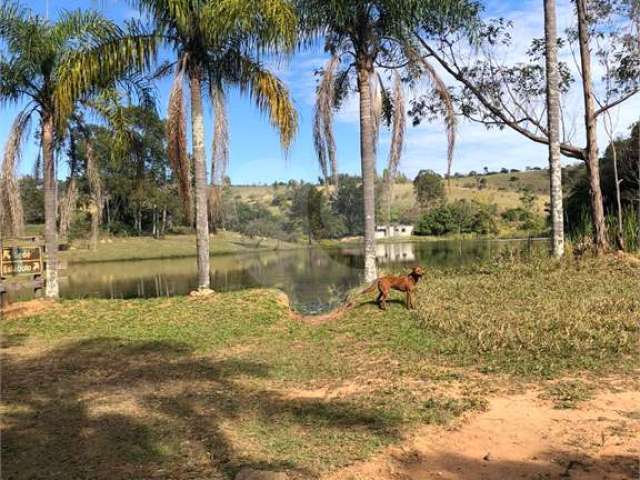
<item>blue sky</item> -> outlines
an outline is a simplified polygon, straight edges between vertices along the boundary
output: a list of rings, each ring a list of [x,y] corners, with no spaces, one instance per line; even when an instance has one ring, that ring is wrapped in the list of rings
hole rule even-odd
[[[249,98],[232,89],[229,96],[230,160],[229,174],[234,184],[271,183],[276,180],[301,179],[316,180],[320,173],[313,149],[311,130],[315,84],[314,71],[323,65],[326,56],[320,47],[316,47],[298,53],[285,63],[273,66],[289,87],[299,114],[300,128],[294,145],[286,159],[280,151],[278,135],[269,125],[265,115],[258,113]],[[545,146],[535,144],[512,131],[487,131],[484,127],[461,120],[458,131],[458,139],[454,163],[454,171],[482,170],[486,165],[491,170],[503,167],[522,169],[526,166],[545,166],[547,162],[547,151]],[[446,164],[446,137],[442,123],[435,122],[414,128],[409,126],[400,170],[412,177],[423,167],[443,172]],[[542,2],[534,0],[511,1],[491,0],[484,2],[488,16],[504,16],[514,21],[516,35],[509,55],[515,60],[523,59],[530,38],[543,36]],[[357,101],[355,97],[345,103],[342,111],[337,114],[335,126],[340,171],[358,174],[360,169]],[[23,4],[44,15],[47,2],[49,15],[53,20],[62,9],[96,8],[117,22],[139,15],[126,0],[23,0]],[[617,132],[626,133],[631,122],[638,119],[640,108],[640,95],[613,112]],[[0,112],[0,143],[4,146],[11,123],[19,107],[11,107]],[[37,147],[32,136],[25,148],[20,173],[30,173],[37,154]],[[582,136],[580,102],[568,99],[568,107],[576,106],[569,114],[575,124],[575,143],[582,144]],[[569,0],[558,0],[558,13],[560,28],[569,23],[573,16]],[[170,78],[157,83],[159,111],[164,115]],[[383,129],[380,141],[378,164],[379,172],[384,166],[387,158],[388,132]],[[207,151],[210,150],[211,112],[206,109]],[[602,130],[599,135],[602,149],[606,144],[606,138]],[[60,177],[64,177],[65,169],[61,164]]]

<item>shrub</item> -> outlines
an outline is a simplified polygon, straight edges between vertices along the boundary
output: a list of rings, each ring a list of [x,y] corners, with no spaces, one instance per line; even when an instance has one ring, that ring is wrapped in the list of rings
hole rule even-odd
[[[447,204],[431,210],[423,215],[416,224],[415,231],[416,235],[443,235],[451,233],[467,233],[490,234],[497,233],[497,228],[495,220],[497,207],[494,205],[489,205],[476,202],[469,202],[464,200],[460,200],[455,202]]]

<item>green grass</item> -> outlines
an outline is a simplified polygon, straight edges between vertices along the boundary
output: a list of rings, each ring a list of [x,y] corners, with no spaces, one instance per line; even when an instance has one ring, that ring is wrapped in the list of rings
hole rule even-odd
[[[406,311],[398,294],[383,313],[365,297],[341,318],[317,325],[294,319],[276,291],[252,290],[214,295],[208,299],[102,300],[63,301],[43,313],[2,320],[3,337],[3,468],[9,478],[231,478],[243,466],[289,471],[294,478],[308,478],[368,457],[422,423],[446,425],[467,412],[486,408],[488,395],[528,382],[541,384],[554,401],[574,403],[588,398],[588,390],[564,380],[627,372],[636,367],[640,333],[639,266],[609,258],[555,263],[534,259],[526,264],[503,262],[462,270],[430,271],[418,290],[417,310]]]
[[[156,239],[152,237],[118,237],[102,239],[95,252],[88,249],[88,242],[84,240],[77,240],[72,242],[70,250],[61,253],[62,258],[72,263],[103,262],[110,261],[160,259],[190,257],[196,255],[196,244],[194,235],[168,235],[160,239]],[[211,237],[210,248],[211,255],[218,255],[247,252],[296,248],[300,246],[278,240],[257,238],[251,239],[240,234],[231,232],[222,232]]]
[[[541,396],[541,398],[552,400],[556,409],[575,409],[579,404],[592,398],[595,390],[594,386],[579,380],[563,380],[547,385],[545,391]]]

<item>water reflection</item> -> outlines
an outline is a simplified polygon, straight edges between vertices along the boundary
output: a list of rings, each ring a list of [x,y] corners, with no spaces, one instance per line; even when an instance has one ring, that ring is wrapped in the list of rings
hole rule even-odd
[[[278,288],[287,293],[294,307],[306,313],[316,313],[332,308],[341,302],[346,292],[360,284],[363,262],[361,245],[338,248],[316,248],[218,256],[212,258],[211,285],[217,292],[258,287]],[[183,295],[197,287],[195,257],[184,259],[135,261],[69,265],[61,285],[61,296],[68,298],[96,297],[107,298],[127,298]],[[382,243],[377,245],[378,261],[384,270],[401,269],[418,263],[427,266],[460,266],[487,259],[504,250],[517,251],[531,248],[527,242],[463,241],[438,241],[434,242],[412,242]],[[545,250],[548,244],[544,241],[535,243],[535,249]]]

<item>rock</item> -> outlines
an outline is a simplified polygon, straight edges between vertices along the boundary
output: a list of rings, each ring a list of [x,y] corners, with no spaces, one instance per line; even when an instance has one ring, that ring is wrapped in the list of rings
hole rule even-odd
[[[235,480],[289,480],[289,476],[283,472],[278,472],[262,470],[256,470],[252,468],[247,467],[243,467],[237,474],[235,477]]]
[[[483,460],[487,461],[491,461],[493,458],[490,452],[486,452],[488,453],[483,457]]]

